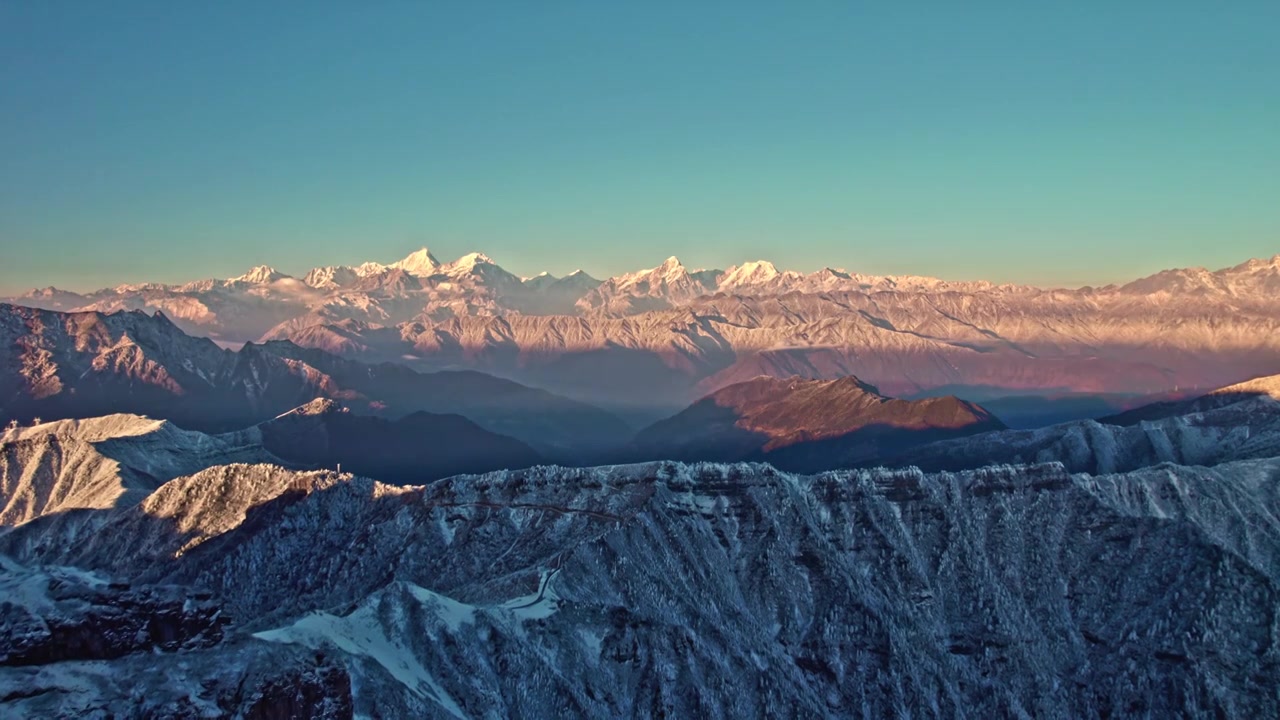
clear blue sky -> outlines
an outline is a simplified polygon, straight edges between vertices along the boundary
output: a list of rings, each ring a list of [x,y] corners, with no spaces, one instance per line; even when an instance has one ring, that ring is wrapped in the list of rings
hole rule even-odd
[[[0,292],[47,284],[80,289],[125,282],[235,275],[259,261],[296,273],[313,265],[394,259],[425,243],[443,258],[482,250],[516,273],[584,268],[598,276],[653,265],[674,253],[691,265],[722,266],[760,256],[802,271],[830,265],[863,271],[1070,284],[1118,280],[1168,266],[1222,266],[1280,251],[1280,2],[883,3],[609,2],[81,2],[0,0]]]

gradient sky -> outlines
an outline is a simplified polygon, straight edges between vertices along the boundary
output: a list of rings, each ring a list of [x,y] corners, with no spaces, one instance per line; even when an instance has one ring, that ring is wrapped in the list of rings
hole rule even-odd
[[[1280,2],[974,3],[593,2],[155,3],[0,0],[0,293],[49,284],[81,290],[129,281],[230,277],[260,262],[297,274],[314,265],[395,259],[424,244],[444,260],[480,249],[517,274],[584,268],[598,276],[655,265],[673,253],[692,266],[722,266],[762,256],[799,271],[830,265],[861,271],[1058,284],[1103,283],[1173,266],[1220,267],[1280,251]]]

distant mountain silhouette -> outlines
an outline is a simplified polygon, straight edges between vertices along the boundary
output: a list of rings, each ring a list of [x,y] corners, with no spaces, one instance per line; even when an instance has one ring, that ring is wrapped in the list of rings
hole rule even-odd
[[[716,391],[678,414],[640,431],[624,454],[630,459],[655,459],[723,461],[762,460],[787,470],[814,471],[857,465],[919,444],[1004,428],[1004,424],[978,405],[949,396],[912,401],[889,398],[879,393],[878,389],[853,377],[827,381],[761,377]]]

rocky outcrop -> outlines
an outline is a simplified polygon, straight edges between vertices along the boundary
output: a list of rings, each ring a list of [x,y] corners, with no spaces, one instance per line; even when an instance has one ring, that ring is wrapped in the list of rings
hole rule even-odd
[[[150,585],[133,587],[67,568],[54,568],[41,572],[3,561],[0,581],[0,666],[31,666],[73,661],[113,660],[129,654],[179,651],[214,646],[223,640],[224,627],[231,621],[207,595],[192,597],[188,588]]]

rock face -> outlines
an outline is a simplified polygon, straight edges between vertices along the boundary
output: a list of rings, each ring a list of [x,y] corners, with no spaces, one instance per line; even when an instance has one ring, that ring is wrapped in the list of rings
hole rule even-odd
[[[551,459],[593,452],[622,441],[631,432],[619,419],[594,407],[478,372],[464,371],[422,374],[396,364],[371,366],[283,342],[244,346],[238,351],[223,350],[209,340],[188,336],[162,315],[149,316],[143,313],[61,313],[0,304],[0,419],[28,422],[33,418],[90,417],[108,412],[128,412],[168,419],[188,428],[220,433],[262,422],[317,398],[336,399],[360,412],[396,418],[416,412],[461,414],[491,434],[511,435],[533,445]]]
[[[720,389],[673,417],[654,424],[639,433],[628,451],[638,459],[659,459],[722,461],[765,460],[782,469],[808,471],[854,466],[893,455],[915,445],[1004,428],[1003,424],[977,405],[950,397],[911,401],[892,399],[879,394],[877,389],[852,377],[829,381],[761,377]]]
[[[114,584],[75,569],[51,568],[41,573],[6,562],[0,582],[5,600],[0,607],[0,666],[34,666],[70,661],[111,660],[137,652],[185,650],[212,646],[221,642],[228,619],[212,603],[188,600],[184,587],[146,586],[132,589],[126,584]]]
[[[96,574],[63,567],[27,568],[0,557],[0,713],[8,717],[66,718],[92,716],[171,718],[200,716],[352,718],[350,678],[344,669],[318,653],[281,652],[263,643],[228,642],[231,620],[206,593],[193,593],[186,587],[118,583]]]

